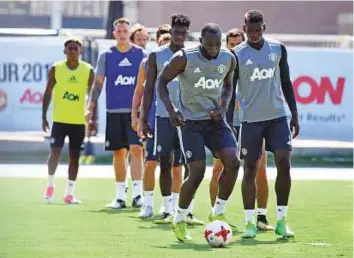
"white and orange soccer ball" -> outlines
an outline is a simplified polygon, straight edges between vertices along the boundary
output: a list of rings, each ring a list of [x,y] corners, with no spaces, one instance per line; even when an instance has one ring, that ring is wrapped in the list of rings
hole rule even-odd
[[[225,221],[221,221],[217,220],[207,224],[206,228],[204,232],[204,236],[208,243],[211,247],[226,247],[230,242],[232,238],[232,230],[228,223],[225,222]]]

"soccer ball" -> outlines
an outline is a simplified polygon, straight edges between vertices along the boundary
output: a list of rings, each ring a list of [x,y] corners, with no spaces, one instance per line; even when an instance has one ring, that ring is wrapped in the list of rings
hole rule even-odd
[[[230,226],[225,221],[221,221],[217,220],[208,224],[204,232],[204,236],[208,243],[211,247],[226,247],[230,242],[232,238],[232,230]]]

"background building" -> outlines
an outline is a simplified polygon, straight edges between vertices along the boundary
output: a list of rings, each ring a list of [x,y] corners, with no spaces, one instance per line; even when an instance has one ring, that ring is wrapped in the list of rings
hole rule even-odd
[[[173,13],[186,13],[192,18],[192,31],[198,31],[206,21],[212,21],[218,23],[225,31],[229,28],[242,25],[244,13],[250,9],[259,9],[266,15],[267,33],[306,34],[353,34],[353,1],[286,1],[282,2],[252,1],[123,1],[123,13],[134,22],[139,22],[150,27],[155,27],[159,24],[167,22]],[[0,1],[0,21],[1,27],[20,28],[50,28],[50,17],[52,13],[52,3],[48,1]],[[109,1],[62,1],[63,20],[62,24],[63,28],[77,28],[104,29],[108,15]]]

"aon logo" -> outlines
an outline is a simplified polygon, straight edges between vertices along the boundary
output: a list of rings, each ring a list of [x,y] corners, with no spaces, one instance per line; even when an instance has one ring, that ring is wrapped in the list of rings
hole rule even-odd
[[[72,94],[67,91],[67,93],[66,91],[63,97],[63,99],[66,99],[72,101],[79,101],[79,95],[75,94]]]
[[[251,81],[258,80],[262,80],[272,78],[274,76],[275,68],[271,68],[267,69],[259,70],[259,68],[255,68],[251,77],[250,78]]]
[[[205,77],[201,77],[198,81],[198,82],[194,84],[194,87],[197,88],[202,87],[204,89],[215,89],[220,87],[221,85],[222,87],[222,80],[218,81],[217,79],[206,79]]]
[[[134,85],[135,83],[135,81],[136,77],[132,77],[119,75],[116,80],[115,82],[115,86],[120,85]]]

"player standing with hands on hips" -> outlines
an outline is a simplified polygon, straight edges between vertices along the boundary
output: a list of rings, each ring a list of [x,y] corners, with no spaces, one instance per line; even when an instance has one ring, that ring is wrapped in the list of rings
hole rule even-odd
[[[95,106],[95,102],[98,98],[102,90],[104,80],[106,80],[106,107],[107,111],[106,130],[106,140],[105,144],[106,150],[113,151],[113,162],[116,179],[116,198],[107,207],[120,209],[126,207],[126,199],[125,182],[127,170],[126,161],[127,148],[131,157],[131,173],[133,181],[133,196],[132,206],[137,208],[141,207],[142,201],[142,178],[143,156],[143,149],[136,132],[131,127],[131,115],[133,94],[136,86],[137,76],[140,64],[142,60],[146,55],[145,51],[140,47],[130,43],[129,21],[123,17],[114,21],[114,35],[117,41],[117,45],[112,47],[108,50],[100,55],[98,59],[95,83],[91,92],[86,118],[91,126],[96,123],[92,119],[93,110]]]
[[[261,154],[263,139],[265,140],[266,150],[273,152],[277,171],[277,176],[275,184],[275,189],[277,197],[277,221],[275,233],[285,238],[294,237],[294,233],[290,230],[286,221],[289,197],[291,186],[290,166],[292,143],[292,139],[298,135],[299,129],[297,106],[290,76],[287,58],[287,51],[284,45],[277,41],[263,38],[263,33],[266,27],[263,21],[263,16],[260,11],[252,10],[245,13],[245,23],[243,27],[248,39],[233,49],[237,62],[235,75],[243,112],[241,130],[241,156],[244,160],[244,175],[242,183],[242,192],[246,224],[243,238],[255,238],[257,229],[254,222],[256,191],[256,185],[255,180],[257,172],[257,165]],[[290,129],[288,124],[282,96],[282,91],[291,112]]]

